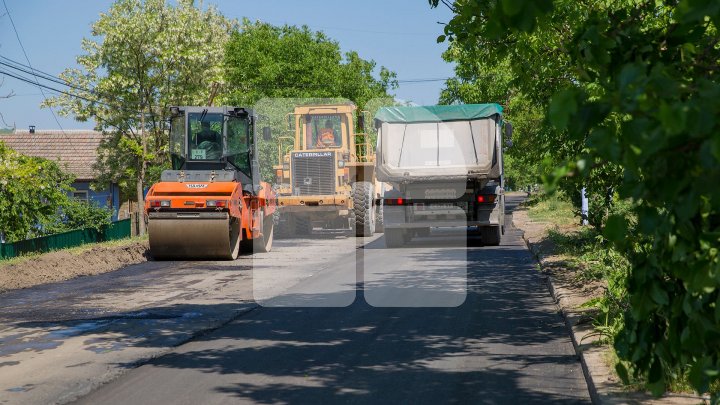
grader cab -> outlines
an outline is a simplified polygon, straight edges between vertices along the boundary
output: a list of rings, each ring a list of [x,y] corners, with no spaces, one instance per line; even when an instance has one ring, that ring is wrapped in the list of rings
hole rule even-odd
[[[370,236],[377,231],[381,231],[382,225],[375,202],[383,192],[375,179],[374,164],[375,155],[369,137],[355,128],[364,128],[364,114],[351,104],[332,105],[310,105],[298,106],[288,116],[289,132],[293,135],[281,137],[278,147],[278,165],[274,166],[276,177],[276,189],[280,221],[279,228],[285,235],[301,235],[310,233],[314,227],[352,229],[356,236]]]

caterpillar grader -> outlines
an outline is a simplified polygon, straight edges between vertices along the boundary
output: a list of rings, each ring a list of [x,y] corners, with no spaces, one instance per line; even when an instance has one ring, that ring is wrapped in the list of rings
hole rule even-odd
[[[147,194],[145,206],[151,255],[157,259],[236,259],[241,251],[267,252],[272,248],[274,230],[273,215],[276,205],[274,192],[268,183],[261,181],[256,150],[256,117],[251,110],[239,107],[186,107],[170,107],[171,117],[169,150],[173,169],[163,171],[160,182],[153,185]],[[263,128],[263,138],[270,138],[269,128]]]
[[[382,185],[376,181],[374,167],[374,150],[366,134],[355,132],[356,124],[354,118],[357,109],[354,104],[345,104],[296,106],[293,113],[288,114],[289,131],[294,135],[280,137],[278,148],[278,165],[274,166],[276,177],[280,229],[285,236],[309,234],[315,225],[325,228],[351,228],[357,236],[370,236],[376,232],[382,232],[382,220],[378,213],[376,202],[382,194]],[[357,112],[358,127],[364,128],[364,112]]]

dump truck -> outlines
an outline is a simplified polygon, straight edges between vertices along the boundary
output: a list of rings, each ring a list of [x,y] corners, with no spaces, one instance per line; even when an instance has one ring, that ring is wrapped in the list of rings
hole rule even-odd
[[[145,204],[146,219],[148,223],[150,252],[155,259],[236,259],[241,251],[267,252],[272,248],[274,229],[273,217],[276,201],[271,185],[261,180],[257,162],[256,137],[257,118],[250,109],[239,107],[209,107],[181,106],[171,108],[169,152],[173,169],[162,171],[160,182],[153,185],[148,191]],[[263,137],[270,138],[269,128],[263,128]]]
[[[289,130],[293,135],[279,137],[278,154],[279,164],[275,166],[278,204],[278,227],[286,236],[309,234],[315,225],[325,228],[351,228],[357,236],[370,236],[376,232],[382,232],[382,223],[375,204],[381,194],[381,185],[377,183],[374,173],[374,150],[366,134],[355,132],[356,122],[354,118],[357,111],[358,127],[364,127],[364,112],[358,112],[355,105],[349,103],[329,105],[304,105],[295,107],[293,113],[288,114]]]
[[[379,181],[385,182],[387,186],[381,201],[385,231],[386,247],[400,247],[414,237],[429,235],[431,228],[448,227],[466,227],[469,234],[478,234],[484,244],[498,245],[504,232],[505,204],[503,162],[503,133],[510,140],[513,125],[503,121],[502,108],[499,104],[470,104],[466,105],[382,107],[375,115],[375,125],[378,131],[377,146],[376,174]]]

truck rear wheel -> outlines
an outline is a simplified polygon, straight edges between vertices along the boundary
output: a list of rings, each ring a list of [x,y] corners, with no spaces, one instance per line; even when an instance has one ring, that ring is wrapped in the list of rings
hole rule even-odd
[[[381,205],[377,205],[376,208],[375,233],[384,233],[384,219],[383,208]]]
[[[496,246],[500,244],[501,238],[501,226],[488,226],[482,228],[481,234],[482,244],[487,245]]]
[[[375,229],[375,211],[373,201],[373,185],[368,182],[358,182],[352,184],[352,194],[354,207],[353,210],[354,217],[353,226],[356,236],[366,237],[374,235]]]
[[[387,248],[394,248],[403,246],[406,242],[405,233],[402,229],[386,229],[384,234],[385,240],[385,244]]]

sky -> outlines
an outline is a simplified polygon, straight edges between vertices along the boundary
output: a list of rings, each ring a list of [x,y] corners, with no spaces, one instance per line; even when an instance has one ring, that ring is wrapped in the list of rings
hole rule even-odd
[[[306,25],[315,30],[320,30],[339,43],[343,51],[356,50],[362,58],[375,60],[378,66],[384,66],[397,73],[398,80],[439,79],[453,76],[453,66],[443,61],[441,55],[448,45],[436,43],[436,37],[442,33],[442,25],[437,22],[447,22],[451,17],[450,11],[443,7],[431,9],[426,0],[373,0],[359,1],[303,0],[204,0],[204,5],[214,5],[228,18],[259,20],[274,24]],[[4,0],[0,0],[0,55],[28,65],[5,9],[6,5],[17,29],[17,33],[33,68],[55,75],[70,67],[77,67],[75,59],[81,52],[80,44],[83,37],[90,38],[90,26],[113,2],[109,0]],[[82,129],[94,127],[92,122],[80,122],[54,114],[48,109],[39,107],[44,98],[37,87],[0,74],[0,98],[13,91],[14,97],[0,99],[0,113],[11,127],[24,128],[34,124],[37,129]],[[416,83],[401,83],[393,92],[396,98],[422,105],[436,105],[443,81]],[[52,92],[45,90],[45,96],[51,96]]]

